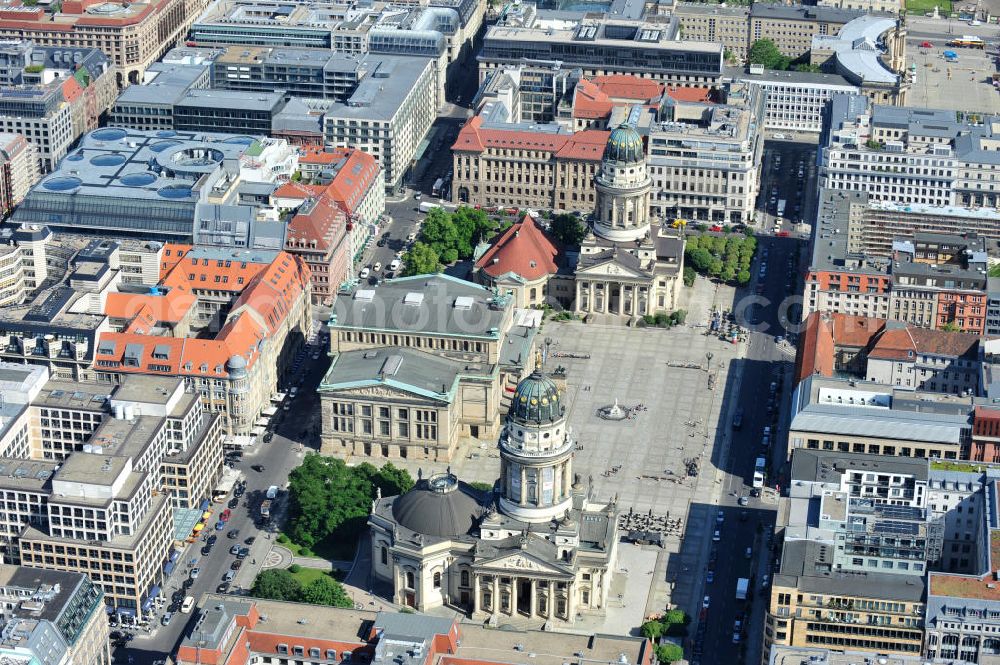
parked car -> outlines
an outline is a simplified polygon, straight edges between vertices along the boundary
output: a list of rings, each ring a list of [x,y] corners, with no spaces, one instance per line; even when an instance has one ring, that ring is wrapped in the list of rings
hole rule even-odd
[[[172,618],[173,613],[169,611],[163,615],[161,619],[161,624],[166,627],[170,622]]]
[[[371,272],[370,268],[366,267],[361,270],[359,274],[359,278],[363,280],[368,278]]]
[[[232,562],[230,567],[231,571],[230,572],[238,570],[242,565],[242,560],[243,559],[239,558]]]
[[[190,579],[192,580],[197,579],[200,574],[200,568],[196,568],[191,569],[190,575]]]
[[[230,555],[236,555],[239,553],[240,547],[238,544],[233,544],[229,550]]]
[[[216,592],[221,594],[222,593],[227,593],[230,587],[230,582],[221,582],[217,587]]]
[[[233,539],[234,540],[238,538],[240,532],[239,529],[233,529],[229,531],[227,535],[229,539]]]
[[[224,521],[220,519],[216,522],[214,527],[216,531],[220,531],[225,528],[225,521]]]

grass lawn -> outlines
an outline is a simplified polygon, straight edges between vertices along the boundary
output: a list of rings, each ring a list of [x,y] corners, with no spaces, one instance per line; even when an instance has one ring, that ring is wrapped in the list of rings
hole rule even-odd
[[[334,579],[339,581],[343,578],[343,574],[339,570],[331,572],[319,569],[310,568],[302,566],[297,573],[292,573],[293,577],[304,586],[308,585],[318,578],[325,576],[330,576]]]
[[[356,543],[350,542],[344,542],[336,538],[331,537],[319,542],[313,550],[311,554],[302,554],[302,546],[296,543],[289,537],[287,542],[279,542],[278,544],[289,549],[295,556],[308,556],[330,560],[350,561],[354,559],[356,548]]]
[[[907,12],[923,16],[925,14],[934,10],[935,6],[938,7],[940,15],[947,17],[952,11],[952,0],[906,0],[905,4],[905,8]]]

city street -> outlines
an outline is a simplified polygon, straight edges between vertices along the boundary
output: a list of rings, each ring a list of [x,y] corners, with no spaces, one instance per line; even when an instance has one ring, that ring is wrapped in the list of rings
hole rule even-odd
[[[772,491],[764,491],[762,497],[751,497],[753,473],[757,456],[766,456],[770,459],[766,485],[773,490],[783,457],[784,446],[779,415],[788,400],[794,351],[788,342],[776,343],[776,338],[787,334],[781,322],[780,304],[788,292],[784,280],[798,272],[788,262],[802,242],[791,238],[761,238],[761,252],[767,248],[768,271],[764,279],[762,297],[772,304],[755,308],[758,332],[751,332],[743,359],[742,378],[739,394],[726,397],[737,400],[743,413],[740,430],[734,430],[724,466],[723,492],[719,506],[692,506],[692,514],[715,515],[721,510],[722,522],[715,517],[721,540],[709,544],[709,563],[703,573],[713,570],[713,581],[705,584],[703,593],[711,602],[700,623],[705,626],[703,644],[713,646],[693,660],[709,663],[759,662],[764,603],[767,597],[761,578],[772,559],[768,537],[774,530],[776,504]],[[749,604],[735,598],[738,578],[747,578],[751,580]],[[782,390],[776,390],[776,402],[765,409],[763,401],[770,397],[770,384],[781,380]],[[771,444],[768,449],[761,446],[765,426],[771,427]],[[733,642],[737,618],[744,624],[739,644]],[[752,288],[737,292],[737,302],[751,294]],[[748,506],[739,506],[739,499],[748,496]],[[759,258],[754,267],[754,275],[758,274]],[[747,316],[746,325],[753,325]],[[745,556],[748,547],[752,556]]]
[[[223,530],[217,532],[213,528],[218,514],[228,507],[226,503],[212,505],[213,516],[203,534],[216,535],[219,539],[208,556],[201,555],[204,538],[188,546],[179,559],[175,570],[167,580],[163,590],[167,603],[151,623],[149,637],[140,630],[127,647],[114,652],[114,662],[150,665],[172,651],[185,632],[185,627],[196,615],[176,612],[168,626],[161,625],[159,618],[170,604],[172,595],[189,575],[191,561],[196,559],[200,574],[186,593],[198,600],[205,593],[214,593],[236,557],[228,552],[233,544],[243,545],[246,538],[255,537],[250,553],[239,570],[229,593],[247,593],[282,523],[287,505],[287,495],[284,491],[290,471],[300,463],[309,446],[318,446],[315,438],[305,441],[310,423],[318,412],[318,396],[315,389],[330,363],[325,350],[315,362],[308,353],[304,362],[304,377],[298,397],[291,401],[290,411],[279,411],[276,417],[281,418],[271,443],[259,443],[248,450],[236,465],[246,479],[246,492]],[[276,484],[282,491],[270,521],[260,529],[255,521],[267,488]],[[239,538],[231,539],[226,536],[231,529],[239,529]],[[258,472],[250,467],[258,465],[263,469]]]

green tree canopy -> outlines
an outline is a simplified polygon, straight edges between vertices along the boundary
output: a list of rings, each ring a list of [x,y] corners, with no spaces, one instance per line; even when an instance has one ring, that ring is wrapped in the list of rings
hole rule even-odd
[[[310,453],[289,476],[290,503],[288,533],[294,542],[312,549],[316,543],[332,537],[342,542],[354,542],[364,526],[372,500],[376,495],[376,489],[381,488],[384,496],[397,494],[412,487],[413,481],[408,472],[388,464],[379,469],[367,463],[349,468],[343,460]]]
[[[748,59],[751,64],[758,64],[763,65],[766,69],[781,70],[785,70],[789,68],[790,60],[787,56],[783,55],[771,39],[764,38],[756,41],[752,44],[748,55]]]
[[[580,244],[586,235],[587,230],[584,224],[576,216],[565,213],[560,213],[553,218],[550,225],[550,231],[554,238],[565,246],[576,246]]]
[[[663,627],[659,621],[655,620],[651,620],[642,624],[641,629],[641,634],[648,639],[657,640],[662,635]]]
[[[258,598],[291,601],[300,601],[302,589],[300,584],[288,570],[280,569],[263,570],[255,580],[251,589],[251,595]]]
[[[353,602],[340,583],[328,575],[324,575],[314,580],[302,589],[301,600],[306,603],[344,608],[349,608],[353,606]]]
[[[439,255],[431,246],[418,241],[411,248],[403,257],[404,265],[403,275],[406,276],[439,272],[441,269],[441,263]]]
[[[658,645],[654,648],[654,652],[658,661],[661,663],[672,663],[683,659],[684,656],[682,647],[672,643],[662,645]]]

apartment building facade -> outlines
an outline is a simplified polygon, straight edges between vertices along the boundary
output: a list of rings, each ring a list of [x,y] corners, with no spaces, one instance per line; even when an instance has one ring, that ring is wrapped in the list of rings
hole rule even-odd
[[[867,193],[871,202],[905,205],[919,204],[934,207],[995,208],[1000,200],[1000,173],[995,169],[989,152],[996,141],[991,124],[977,124],[957,119],[953,111],[907,108],[870,103],[864,96],[836,95],[831,100],[821,140],[819,185],[830,190]]]
[[[728,86],[725,105],[676,102],[670,105],[649,131],[648,166],[654,193],[649,208],[663,219],[681,218],[732,224],[752,223],[760,182],[760,168],[763,145],[764,96],[752,87],[735,83]]]
[[[793,59],[809,54],[814,36],[821,35],[836,35],[842,27],[851,21],[863,15],[861,11],[829,7],[779,4],[775,3],[756,3],[750,8],[748,45],[764,38],[770,39],[782,54]]]
[[[727,60],[741,63],[746,61],[749,45],[747,40],[750,21],[750,8],[741,6],[729,7],[719,5],[688,2],[680,2],[675,5],[673,14],[679,21],[681,35],[686,40],[709,42],[719,42],[723,44]]]
[[[44,662],[53,665],[111,665],[109,622],[104,608],[103,593],[86,575],[70,572],[37,570],[20,566],[4,565],[0,567],[0,600],[4,607],[0,620],[1,626],[0,657],[11,662]]]
[[[36,6],[7,7],[0,16],[0,38],[29,40],[40,46],[63,48],[97,48],[117,66],[116,81],[118,89],[140,82],[146,68],[183,39],[196,15],[205,7],[205,0],[152,0],[128,4],[103,4],[96,0],[72,0],[61,5],[58,10]]]
[[[573,134],[553,128],[549,131],[529,131],[517,126],[491,125],[477,115],[464,125],[452,147],[454,176],[452,194],[454,202],[484,206],[515,206],[524,208],[587,211],[592,211],[596,202],[593,184],[609,134],[606,130],[584,130]]]

